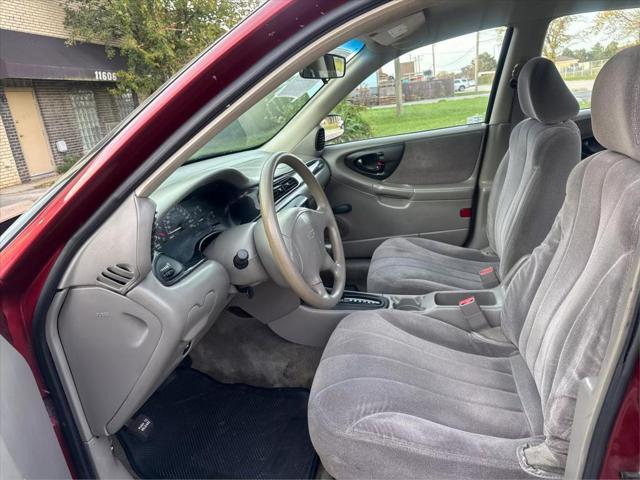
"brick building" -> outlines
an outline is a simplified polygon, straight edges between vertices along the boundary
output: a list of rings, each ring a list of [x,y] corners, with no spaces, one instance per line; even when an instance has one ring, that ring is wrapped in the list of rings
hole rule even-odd
[[[105,53],[104,46],[86,43],[69,46],[65,45],[67,34],[64,27],[64,10],[62,0],[0,0],[0,188],[50,175],[81,157],[126,116],[133,110],[138,101],[134,94],[112,95],[109,91],[117,80],[116,71],[126,69],[125,60],[117,56],[110,60]]]

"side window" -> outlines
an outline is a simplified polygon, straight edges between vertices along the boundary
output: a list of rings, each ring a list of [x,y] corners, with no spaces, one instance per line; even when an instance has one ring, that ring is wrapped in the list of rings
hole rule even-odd
[[[550,23],[544,44],[543,55],[554,62],[564,80],[579,102],[581,109],[590,108],[593,84],[598,73],[607,60],[624,48],[640,44],[640,8],[605,11],[560,17]]]
[[[354,89],[331,113],[342,117],[344,134],[328,143],[339,143],[484,122],[490,92],[506,28],[498,28],[468,34],[416,49],[383,66]]]

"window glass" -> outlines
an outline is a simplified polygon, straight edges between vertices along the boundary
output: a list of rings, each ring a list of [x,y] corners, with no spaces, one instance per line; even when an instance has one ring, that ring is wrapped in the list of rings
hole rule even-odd
[[[88,151],[102,139],[103,135],[98,116],[95,98],[93,92],[88,90],[81,90],[70,95],[75,115],[77,120],[84,153]]]
[[[338,143],[483,122],[500,51],[506,29],[498,28],[468,34],[416,49],[383,66],[354,89],[332,112],[341,116],[344,123],[344,135],[327,143]]]
[[[135,102],[132,91],[128,91],[116,97],[116,103],[119,119],[121,121],[125,119],[135,108]]]
[[[196,161],[214,156],[256,148],[268,141],[290,121],[293,116],[323,87],[323,81],[315,79],[304,79],[297,73],[291,77],[248,110],[223,130],[193,156],[189,161]],[[348,62],[361,50],[364,44],[360,40],[352,39],[331,52],[344,57]]]
[[[640,7],[635,9],[615,10],[574,15],[557,18],[550,23],[545,40],[543,55],[554,62],[564,80],[579,102],[582,110],[591,106],[591,93],[596,76],[607,60],[624,48],[640,44]]]

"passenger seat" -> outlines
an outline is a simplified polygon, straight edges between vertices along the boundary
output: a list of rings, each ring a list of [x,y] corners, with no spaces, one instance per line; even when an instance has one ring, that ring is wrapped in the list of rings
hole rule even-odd
[[[521,108],[527,118],[515,126],[510,136],[509,148],[496,173],[488,206],[487,233],[489,247],[482,250],[461,247],[416,237],[397,237],[386,240],[374,252],[368,274],[367,287],[370,292],[402,294],[422,294],[437,290],[476,289],[493,287],[520,258],[530,253],[546,237],[564,199],[565,187],[569,173],[580,160],[581,142],[579,129],[571,119],[578,113],[579,105],[551,61],[541,57],[530,59],[524,66],[518,78],[517,92]]]

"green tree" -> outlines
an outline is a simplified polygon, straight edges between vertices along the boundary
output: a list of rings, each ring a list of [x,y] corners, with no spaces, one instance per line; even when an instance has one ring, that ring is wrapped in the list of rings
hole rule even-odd
[[[621,50],[621,48],[617,41],[611,41],[605,48],[603,52],[604,56],[604,59],[608,59],[612,57]]]
[[[127,70],[119,72],[119,80],[116,89],[121,92],[131,90],[143,95],[149,95],[208,45],[227,31],[257,6],[260,0],[66,0],[65,5],[65,25],[70,33],[69,43],[84,41],[106,44],[107,55],[113,57],[116,53],[116,46],[127,61]]]
[[[486,52],[481,52],[478,57],[478,71],[481,72],[494,71],[497,66],[497,62],[495,58],[490,54]],[[462,74],[464,78],[473,79],[475,76],[475,57],[468,66],[462,67]]]
[[[598,43],[594,44],[591,50],[591,59],[594,60],[601,60],[606,58],[605,53],[605,49],[600,42],[596,42]]]
[[[543,55],[548,58],[555,61],[555,60],[563,51],[568,45],[572,37],[568,32],[569,28],[574,21],[574,18],[570,16],[565,16],[553,20],[549,25],[543,48]]]
[[[342,136],[337,139],[337,143],[346,142],[362,139],[371,138],[372,134],[371,127],[362,114],[369,107],[354,104],[346,98],[335,107],[333,111],[342,117],[344,124],[344,132]]]
[[[569,48],[565,48],[561,54],[563,56],[575,58],[582,62],[593,60],[591,52],[583,48],[575,50]]]
[[[597,30],[608,35],[611,38],[620,42],[625,46],[635,45],[640,44],[640,8],[616,10],[602,12],[597,15],[595,21],[595,26]]]

